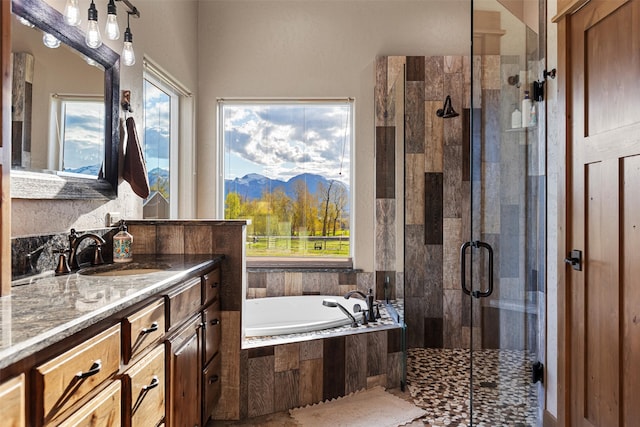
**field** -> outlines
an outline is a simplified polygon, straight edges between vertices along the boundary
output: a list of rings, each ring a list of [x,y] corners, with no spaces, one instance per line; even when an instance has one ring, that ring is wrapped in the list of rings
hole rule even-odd
[[[316,236],[311,237],[285,236],[251,236],[247,241],[247,256],[297,256],[320,257],[349,257],[349,236],[324,237]]]

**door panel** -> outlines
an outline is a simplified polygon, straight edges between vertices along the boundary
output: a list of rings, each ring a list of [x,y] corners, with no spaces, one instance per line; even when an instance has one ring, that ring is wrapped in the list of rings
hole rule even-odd
[[[640,94],[640,86],[636,84],[640,71],[640,14],[639,1],[603,1],[593,0],[569,18],[568,47],[570,58],[569,90],[571,126],[568,163],[569,175],[567,243],[571,248],[584,250],[584,266],[582,271],[568,270],[570,354],[567,359],[571,376],[569,385],[570,419],[572,426],[632,426],[640,417],[637,401],[640,370],[631,361],[640,358],[639,295],[637,283],[640,270],[638,218],[640,186],[640,108],[637,101]]]

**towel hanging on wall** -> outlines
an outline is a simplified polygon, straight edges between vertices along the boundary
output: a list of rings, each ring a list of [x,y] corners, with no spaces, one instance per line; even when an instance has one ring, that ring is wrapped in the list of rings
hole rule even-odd
[[[135,124],[133,117],[128,117],[126,121],[127,141],[123,169],[123,178],[130,184],[133,191],[140,197],[144,199],[148,197],[150,193],[150,189],[145,161],[140,145]]]

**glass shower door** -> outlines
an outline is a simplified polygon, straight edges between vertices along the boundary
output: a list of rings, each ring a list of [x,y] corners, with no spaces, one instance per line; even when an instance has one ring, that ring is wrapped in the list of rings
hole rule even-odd
[[[540,91],[544,61],[540,46],[544,46],[538,22],[540,4],[536,1],[512,2],[484,1],[474,0],[472,4],[472,23],[473,45],[470,64],[471,86],[470,128],[468,146],[470,174],[470,193],[468,225],[463,235],[469,240],[461,245],[461,282],[463,289],[463,314],[470,325],[469,426],[541,426],[541,384],[534,381],[533,373],[540,376],[543,344],[544,316],[539,308],[544,306],[544,196],[544,99]]]

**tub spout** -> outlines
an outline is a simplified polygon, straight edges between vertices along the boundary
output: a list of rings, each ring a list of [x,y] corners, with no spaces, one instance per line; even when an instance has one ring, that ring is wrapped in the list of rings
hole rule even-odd
[[[331,307],[337,307],[347,316],[348,316],[351,321],[351,327],[359,327],[358,323],[354,316],[342,305],[337,302],[336,300],[330,299],[324,299],[322,303],[324,305],[322,306]]]
[[[367,304],[368,311],[364,314],[367,318],[369,322],[376,322],[377,317],[374,310],[374,301],[373,290],[370,288],[368,291],[368,295],[366,295],[362,292],[358,290],[354,290],[347,292],[344,296],[345,299],[349,299],[352,295],[356,294],[360,296],[365,300],[366,300]]]

